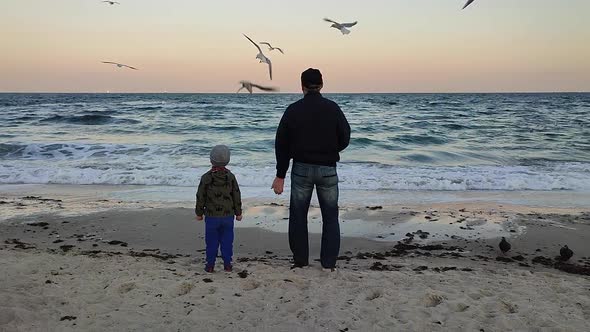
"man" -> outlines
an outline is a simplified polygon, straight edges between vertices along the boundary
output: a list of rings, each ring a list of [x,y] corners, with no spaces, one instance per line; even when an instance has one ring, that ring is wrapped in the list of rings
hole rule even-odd
[[[315,186],[323,220],[320,260],[323,268],[334,271],[340,247],[340,233],[338,215],[338,180],[336,164],[340,159],[339,153],[348,146],[350,139],[350,127],[342,111],[336,103],[323,97],[320,93],[323,86],[322,74],[319,70],[310,68],[302,73],[301,81],[304,98],[289,106],[283,115],[276,133],[275,148],[277,164],[276,177],[272,185],[274,192],[280,195],[284,189],[284,179],[288,170],[290,159],[294,159],[291,175],[291,188],[289,226],[289,243],[293,255],[294,269],[309,265],[309,251],[307,217],[312,194]]]

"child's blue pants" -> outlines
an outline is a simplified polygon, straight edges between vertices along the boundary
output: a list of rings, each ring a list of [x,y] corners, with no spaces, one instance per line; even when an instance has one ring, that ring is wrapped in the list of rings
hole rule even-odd
[[[207,266],[214,266],[218,252],[218,248],[221,248],[221,255],[225,265],[231,264],[232,260],[233,252],[234,228],[234,216],[222,217],[211,217],[205,216],[205,231],[206,253]]]

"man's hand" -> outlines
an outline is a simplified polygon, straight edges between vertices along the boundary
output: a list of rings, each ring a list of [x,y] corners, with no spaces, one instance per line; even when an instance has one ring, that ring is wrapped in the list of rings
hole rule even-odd
[[[203,221],[204,217],[203,219],[203,216],[196,216],[196,220],[199,221]]]
[[[284,179],[277,177],[275,177],[271,189],[273,189],[275,193],[275,194],[280,195],[283,193],[284,189]]]
[[[243,216],[242,215],[238,215],[237,217],[236,215],[236,220],[238,221],[242,221]]]

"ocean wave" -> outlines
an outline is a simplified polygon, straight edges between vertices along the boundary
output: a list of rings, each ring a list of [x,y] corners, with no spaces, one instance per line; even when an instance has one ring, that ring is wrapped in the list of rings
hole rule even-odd
[[[23,160],[23,162],[31,160],[87,160],[95,157],[124,156],[120,161],[124,162],[126,157],[142,156],[148,158],[165,152],[174,151],[174,146],[167,147],[162,152],[163,147],[159,147],[136,145],[104,144],[85,144],[63,143],[42,144],[40,143],[22,144],[0,143],[0,159],[9,160]]]
[[[441,145],[447,143],[449,140],[443,137],[438,137],[427,135],[401,135],[389,139],[394,142],[399,142],[404,144],[425,145]]]
[[[55,115],[41,119],[40,122],[53,123],[63,123],[83,125],[94,125],[117,124],[137,124],[141,121],[131,119],[123,118],[119,118],[108,115],[96,114],[86,114],[84,115],[68,115],[70,116]]]
[[[553,165],[546,167],[506,166],[456,167],[405,167],[355,163],[339,165],[340,188],[344,190],[408,190],[453,191],[488,190],[517,191],[529,190],[538,191],[568,190],[583,191],[590,191],[590,164],[582,164],[576,163]],[[53,167],[40,165],[0,165],[0,184],[70,184],[87,185],[92,184],[115,185],[147,185],[192,187],[196,186],[199,178],[207,169],[186,167],[182,168],[163,166],[157,163],[149,167],[138,167],[131,165],[119,168],[111,167]],[[231,167],[242,186],[253,187],[268,187],[274,177],[274,167],[236,166]]]

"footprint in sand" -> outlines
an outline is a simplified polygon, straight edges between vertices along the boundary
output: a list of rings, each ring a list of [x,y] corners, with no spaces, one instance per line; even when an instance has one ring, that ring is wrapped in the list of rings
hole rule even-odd
[[[470,306],[463,303],[458,303],[456,306],[456,310],[454,311],[459,312],[465,312]]]
[[[188,294],[194,288],[194,284],[190,282],[184,281],[185,282],[181,282],[176,288],[175,295],[178,296],[182,296]]]
[[[250,280],[248,281],[243,283],[243,284],[242,288],[246,291],[250,291],[256,289],[261,286],[260,282],[254,280]]]
[[[382,291],[378,290],[374,290],[367,295],[366,299],[367,301],[371,301],[376,299],[382,297],[383,295]]]
[[[506,301],[501,300],[500,302],[503,304],[504,308],[505,309],[507,313],[517,313],[518,311],[518,305],[510,303]]]
[[[118,292],[121,294],[123,294],[127,293],[136,288],[136,284],[133,282],[127,282],[129,283],[125,283],[121,284],[118,288]]]
[[[436,294],[428,294],[422,299],[422,303],[423,303],[425,307],[435,307],[442,303],[446,298],[443,296]]]

